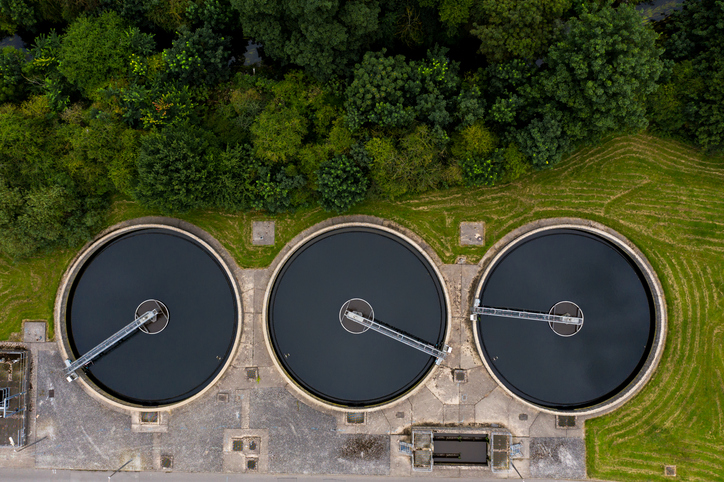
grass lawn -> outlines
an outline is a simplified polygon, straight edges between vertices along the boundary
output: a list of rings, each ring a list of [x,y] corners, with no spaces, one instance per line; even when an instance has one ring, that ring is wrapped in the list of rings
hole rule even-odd
[[[581,217],[601,222],[625,235],[644,252],[662,280],[668,306],[669,327],[663,359],[651,382],[637,397],[612,414],[586,422],[589,477],[618,480],[672,480],[663,476],[665,463],[677,465],[677,480],[724,480],[724,262],[724,158],[709,159],[680,144],[643,135],[614,138],[598,147],[580,150],[550,171],[536,173],[512,184],[492,188],[447,190],[394,202],[369,202],[352,210],[353,214],[370,214],[390,219],[415,231],[431,245],[445,262],[452,263],[458,255],[465,255],[471,263],[479,260],[487,248],[510,230],[535,219],[564,216]],[[51,319],[54,299],[60,277],[76,250],[59,250],[16,264],[0,257],[0,339],[19,331],[22,319]],[[182,217],[210,232],[226,246],[242,267],[267,267],[284,244],[304,229],[330,216],[318,208],[276,217],[276,246],[260,247],[250,245],[252,220],[270,219],[258,213],[226,214],[215,212],[194,212]],[[486,221],[486,247],[461,247],[458,243],[458,223],[475,220]],[[151,213],[133,203],[120,201],[114,205],[108,224]]]

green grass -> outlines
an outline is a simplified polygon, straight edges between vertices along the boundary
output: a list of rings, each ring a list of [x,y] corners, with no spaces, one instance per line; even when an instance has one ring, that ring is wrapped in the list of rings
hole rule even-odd
[[[536,219],[564,216],[587,218],[606,224],[631,239],[649,259],[662,281],[668,305],[669,326],[663,359],[652,380],[638,396],[613,413],[586,423],[589,477],[619,480],[671,480],[663,476],[664,464],[677,464],[678,480],[724,480],[724,192],[724,158],[707,158],[682,144],[641,135],[615,138],[595,148],[582,149],[551,170],[534,174],[513,184],[491,188],[447,190],[394,202],[367,202],[350,214],[369,214],[393,220],[422,236],[447,264],[464,254],[470,262],[477,262],[492,244],[516,227]],[[317,208],[274,217],[257,213],[229,214],[199,211],[182,217],[210,232],[224,244],[243,268],[268,266],[282,247],[302,230],[332,216]],[[19,330],[22,319],[51,319],[55,294],[60,278],[75,250],[60,250],[15,264],[0,258],[0,338]],[[486,245],[482,247],[460,247],[457,240],[460,221],[486,221]],[[276,223],[276,245],[269,247],[251,246],[251,220],[274,219]],[[125,200],[115,203],[108,224],[153,213]]]

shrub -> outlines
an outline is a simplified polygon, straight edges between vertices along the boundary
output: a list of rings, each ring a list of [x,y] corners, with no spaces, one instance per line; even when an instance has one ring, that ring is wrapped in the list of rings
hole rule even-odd
[[[211,87],[222,81],[228,79],[229,71],[227,63],[230,55],[227,49],[229,41],[225,37],[217,35],[207,24],[192,32],[186,28],[181,29],[178,37],[173,43],[172,47],[163,51],[163,58],[168,67],[167,74],[168,80],[180,82],[181,84]]]
[[[210,182],[213,176],[208,161],[207,152],[214,148],[212,141],[205,131],[187,122],[165,126],[161,131],[151,133],[142,139],[136,164],[138,171],[138,184],[135,190],[135,198],[144,205],[158,208],[165,213],[184,212],[204,205],[209,197],[209,192],[213,187]]]
[[[271,213],[278,213],[292,210],[300,205],[304,202],[297,197],[298,192],[304,187],[306,183],[304,177],[300,175],[290,175],[282,169],[277,166],[262,166],[259,170],[259,174],[254,185],[254,198],[252,202],[252,207],[259,209],[263,209]]]
[[[155,45],[151,35],[141,33],[137,28],[126,28],[122,19],[114,11],[109,11],[96,18],[83,16],[71,23],[62,39],[58,57],[59,62],[58,69],[71,83],[77,86],[88,95],[98,88],[106,85],[111,78],[125,76],[127,71],[131,54],[148,55]]]
[[[28,88],[22,73],[22,66],[24,62],[24,56],[22,52],[12,47],[5,47],[0,53],[0,103],[11,102],[18,102],[23,100],[27,94]]]
[[[321,164],[318,173],[318,189],[320,196],[320,205],[327,211],[336,211],[340,213],[347,211],[350,207],[364,199],[369,183],[362,170],[353,160],[345,156],[338,156]]]
[[[356,130],[366,123],[376,124],[381,127],[401,127],[409,125],[415,119],[414,98],[420,90],[420,84],[414,80],[412,67],[406,62],[404,56],[386,57],[384,48],[381,52],[367,52],[364,56],[362,63],[355,66],[353,80],[346,92],[346,100],[347,120],[352,131]]]

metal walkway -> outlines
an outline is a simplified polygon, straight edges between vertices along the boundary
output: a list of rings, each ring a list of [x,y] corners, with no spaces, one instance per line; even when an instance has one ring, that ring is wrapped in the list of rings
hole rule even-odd
[[[96,346],[72,363],[68,360],[65,361],[66,365],[65,374],[66,372],[66,379],[70,382],[77,378],[76,371],[90,364],[93,360],[128,336],[135,330],[141,326],[155,319],[159,312],[157,309],[148,311]]]
[[[505,309],[482,306],[478,306],[480,300],[476,300],[475,305],[472,310],[471,320],[476,321],[478,315],[486,315],[522,319],[526,319],[536,321],[552,323],[558,323],[579,326],[583,324],[583,318],[570,316],[557,315],[553,315],[546,313]]]
[[[391,338],[411,347],[428,354],[436,358],[436,364],[439,365],[452,350],[449,346],[445,345],[441,351],[434,346],[415,339],[407,335],[401,333],[391,328],[369,319],[356,312],[345,310],[345,316],[350,320]]]

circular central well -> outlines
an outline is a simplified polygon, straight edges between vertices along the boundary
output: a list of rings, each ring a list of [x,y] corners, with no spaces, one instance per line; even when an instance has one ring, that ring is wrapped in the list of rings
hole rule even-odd
[[[183,401],[200,392],[214,381],[225,365],[235,345],[239,326],[239,310],[237,293],[229,272],[218,256],[196,237],[179,229],[156,226],[133,228],[123,233],[99,240],[88,257],[82,261],[69,290],[65,318],[68,347],[75,360],[150,310],[159,310],[156,319],[137,330],[105,352],[84,370],[90,381],[113,399],[137,406],[164,406]]]
[[[374,311],[369,303],[364,300],[358,298],[354,298],[344,303],[340,309],[339,316],[340,323],[345,330],[353,334],[360,334],[366,332],[370,328],[349,319],[345,314],[349,311],[358,314],[370,320],[374,320]]]
[[[569,301],[562,301],[557,303],[550,309],[549,314],[554,315],[569,317],[581,318],[581,324],[575,325],[550,321],[549,326],[557,335],[566,337],[575,335],[580,331],[583,326],[583,312],[577,304]]]
[[[352,311],[373,316],[374,320],[438,347],[444,342],[447,326],[447,306],[442,284],[433,265],[417,248],[404,238],[386,230],[363,226],[353,226],[327,231],[312,238],[295,250],[284,263],[272,283],[268,305],[267,326],[272,349],[280,365],[299,387],[314,397],[333,404],[349,407],[369,407],[395,400],[414,388],[436,364],[433,357],[372,330],[355,335],[363,327],[351,321],[344,325],[342,314],[347,303],[354,304]]]
[[[146,300],[137,307],[135,311],[135,317],[138,318],[142,316],[149,311],[156,309],[157,313],[152,321],[146,323],[139,328],[141,331],[147,334],[157,334],[164,330],[167,326],[170,318],[170,312],[164,303],[158,300]]]

